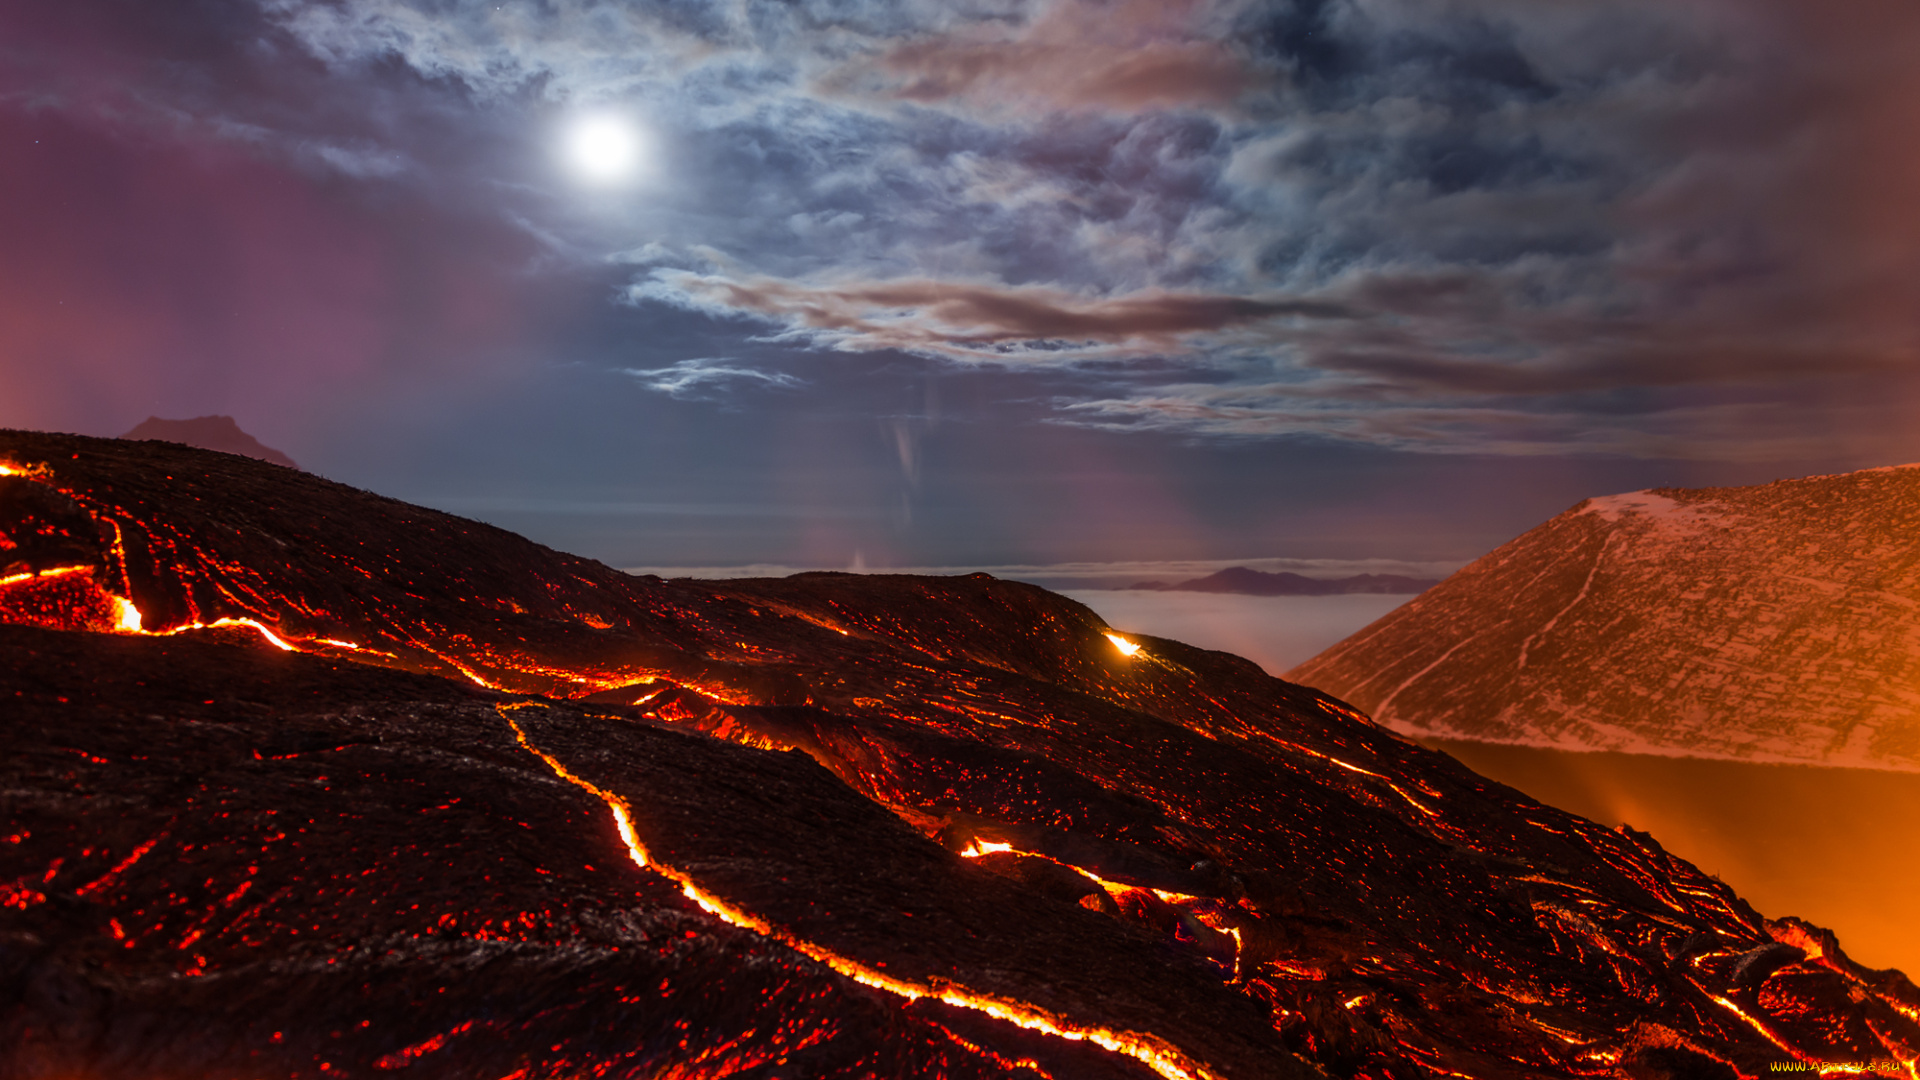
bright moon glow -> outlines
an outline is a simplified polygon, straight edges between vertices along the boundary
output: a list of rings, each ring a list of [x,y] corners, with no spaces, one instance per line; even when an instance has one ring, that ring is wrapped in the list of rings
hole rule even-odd
[[[1105,635],[1123,655],[1130,657],[1140,651],[1140,646],[1115,633],[1105,633]]]
[[[568,163],[582,178],[595,183],[613,183],[633,176],[640,168],[642,142],[639,132],[629,123],[617,117],[601,115],[577,119],[567,132],[565,150]]]

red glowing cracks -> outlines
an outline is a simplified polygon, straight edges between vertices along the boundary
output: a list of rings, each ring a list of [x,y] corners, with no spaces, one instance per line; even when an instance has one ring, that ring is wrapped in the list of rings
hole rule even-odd
[[[460,1035],[473,1028],[476,1022],[469,1020],[455,1026],[447,1031],[375,1060],[375,1067],[385,1070],[406,1068],[413,1060],[441,1049],[449,1039]]]
[[[254,618],[222,617],[203,622],[193,622],[158,631],[144,629],[144,616],[133,602],[99,585],[95,568],[88,566],[64,566],[42,571],[16,573],[0,579],[0,622],[63,630],[166,636],[233,627],[253,629],[265,642],[280,650],[321,652],[339,650],[385,654],[348,641],[322,637],[304,638],[288,635]]]
[[[975,836],[959,854],[963,857],[973,859],[996,854],[1005,854],[1047,860],[1076,874],[1102,889],[1120,910],[1141,914],[1141,909],[1152,905],[1153,901],[1176,910],[1207,928],[1230,939],[1233,954],[1231,978],[1237,980],[1243,977],[1244,940],[1240,926],[1233,921],[1237,916],[1226,905],[1209,898],[1109,880],[1089,869],[1045,854],[1017,849],[1011,843],[984,840]],[[1082,905],[1100,911],[1100,906],[1089,897],[1082,899]]]
[[[864,985],[914,1000],[925,997],[979,1012],[1031,1030],[1074,1041],[1089,1041],[1107,1050],[1133,1057],[1169,1080],[1222,1080],[1216,1073],[1150,1033],[1119,1031],[1079,1023],[1028,1003],[981,994],[955,984],[931,980],[924,982],[896,978],[858,960],[841,956],[791,934],[703,889],[688,874],[658,862],[647,850],[637,835],[631,806],[625,799],[571,772],[563,762],[537,747],[511,714],[521,709],[546,707],[535,702],[496,706],[523,747],[547,764],[556,775],[600,798],[613,813],[617,830],[634,863],[678,883],[684,895],[721,920],[779,942]]]

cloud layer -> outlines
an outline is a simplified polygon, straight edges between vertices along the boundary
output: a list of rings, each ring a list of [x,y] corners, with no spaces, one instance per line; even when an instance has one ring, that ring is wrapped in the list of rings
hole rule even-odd
[[[40,69],[27,50],[1,51],[0,97],[229,146],[353,190],[430,193],[438,211],[519,236],[514,272],[552,280],[618,268],[627,280],[605,303],[648,315],[700,318],[751,364],[643,344],[615,368],[680,399],[824,385],[794,372],[827,356],[900,354],[1009,373],[1009,397],[1046,395],[1056,423],[1225,438],[1305,438],[1427,452],[1756,461],[1901,454],[1894,428],[1914,398],[1920,217],[1906,208],[1920,165],[1912,140],[1920,11],[1895,0],[1861,0],[1840,10],[1808,0],[1568,0],[799,0],[260,0],[194,7],[168,31],[188,37],[195,18],[220,31],[219,48],[196,46],[200,80],[118,61]],[[615,108],[649,130],[659,160],[626,189],[589,191],[556,165],[555,139],[570,114]]]

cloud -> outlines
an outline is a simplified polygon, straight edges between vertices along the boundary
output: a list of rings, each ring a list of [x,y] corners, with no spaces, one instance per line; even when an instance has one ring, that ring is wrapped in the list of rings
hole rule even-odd
[[[711,400],[730,390],[743,386],[757,386],[764,389],[794,389],[805,385],[803,380],[788,374],[738,366],[734,362],[717,358],[686,359],[658,369],[622,369],[623,373],[634,378],[645,388],[684,400]]]
[[[553,99],[600,99],[684,72],[687,65],[722,50],[742,32],[717,5],[695,5],[705,25],[676,22],[669,11],[649,6],[573,0],[544,4],[520,0],[435,4],[412,3],[405,0],[345,0],[339,3],[315,3],[304,0],[260,0],[260,9],[322,61],[348,69],[379,59],[396,59],[429,78],[457,80],[486,101],[510,101],[536,83]]]
[[[1907,208],[1920,160],[1908,137],[1920,115],[1920,12],[1895,0],[1860,0],[1842,12],[1810,0],[1569,0],[1161,0],[717,0],[655,5],[592,0],[258,0],[263,42],[316,57],[342,91],[323,124],[281,104],[220,116],[232,140],[270,146],[361,183],[419,184],[462,193],[543,242],[557,263],[628,266],[624,316],[705,317],[715,337],[687,349],[728,355],[749,336],[772,348],[912,354],[1044,372],[1065,421],[1213,437],[1302,436],[1437,452],[1590,453],[1740,459],[1852,444],[1839,428],[1865,384],[1896,388],[1920,353],[1920,217]],[[642,199],[586,201],[538,162],[538,131],[574,102],[628,106],[660,132],[663,177]],[[786,385],[766,371],[704,359],[644,369],[643,385],[677,396]],[[142,93],[200,121],[197,103],[155,83]]]
[[[706,105],[729,109],[741,99],[765,99],[817,91],[842,98],[999,107],[1037,101],[1049,106],[1104,106],[1131,111],[1160,106],[1221,107],[1276,76],[1270,66],[1231,41],[1235,26],[1252,4],[1207,0],[1014,0],[1008,3],[728,3],[632,4],[601,0],[484,0],[434,5],[407,0],[261,0],[261,10],[328,63],[347,66],[389,56],[430,77],[456,79],[484,98],[509,101],[532,85],[554,100],[591,100],[638,92],[659,93],[702,69],[725,70],[730,94],[710,95]]]
[[[1590,455],[1661,460],[1753,464],[1840,460],[1875,461],[1906,460],[1915,449],[1908,435],[1914,387],[1907,386],[1901,400],[1729,401],[1688,404],[1685,399],[1657,398],[1624,408],[1601,401],[1514,400],[1421,404],[1358,402],[1301,395],[1291,386],[1179,384],[1159,386],[1122,397],[1065,403],[1059,423],[1118,432],[1161,432],[1237,439],[1307,438],[1412,452],[1527,457]]]
[[[1288,318],[1339,319],[1347,313],[1338,305],[1322,301],[1145,290],[1113,297],[1086,297],[1047,287],[1016,287],[919,279],[815,285],[766,277],[742,279],[667,270],[631,290],[632,299],[666,301],[726,314],[751,314],[785,325],[788,336],[802,336],[845,351],[902,350],[978,360],[1046,362],[1069,358],[1179,350],[1185,338]]]
[[[912,36],[831,69],[817,84],[826,92],[930,104],[970,105],[993,111],[1096,107],[1132,112],[1155,107],[1226,108],[1256,88],[1275,83],[1278,72],[1232,44],[1227,35],[1239,5],[1139,0],[1099,3],[1088,0],[1059,0],[1026,6],[1023,17],[978,19]]]

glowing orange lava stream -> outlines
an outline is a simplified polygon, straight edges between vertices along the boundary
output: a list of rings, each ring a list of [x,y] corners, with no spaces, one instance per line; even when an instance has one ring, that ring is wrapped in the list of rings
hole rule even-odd
[[[1032,858],[1044,859],[1071,870],[1089,879],[1111,894],[1117,895],[1132,891],[1150,892],[1164,902],[1173,903],[1200,901],[1202,897],[1149,887],[1131,885],[1106,879],[1083,867],[1037,852],[1024,851],[1004,842],[984,841],[975,838],[960,854],[967,858],[977,858],[988,854],[1006,853]]]
[[[1004,853],[1047,860],[1087,878],[1116,900],[1131,892],[1146,892],[1171,905],[1180,906],[1202,901],[1207,898],[1144,886],[1136,886],[1109,880],[1086,868],[1040,853],[1020,850],[1005,842],[985,841],[975,838],[959,854],[966,858],[978,858],[989,854]],[[1223,921],[1213,913],[1184,908],[1204,925],[1232,937],[1235,945],[1234,979],[1238,980],[1243,975],[1241,960],[1244,949],[1244,940],[1240,928]]]
[[[689,875],[654,860],[636,835],[630,803],[570,771],[561,761],[536,747],[511,714],[519,709],[547,707],[531,702],[495,706],[522,746],[549,766],[556,775],[600,798],[612,812],[620,836],[636,866],[661,874],[679,884],[683,894],[709,913],[729,923],[773,939],[865,985],[913,1000],[926,997],[987,1014],[1025,1028],[1076,1041],[1090,1041],[1108,1050],[1133,1057],[1169,1080],[1223,1080],[1219,1075],[1152,1034],[1117,1031],[1079,1024],[1026,1003],[985,995],[943,981],[920,983],[899,979],[795,937],[703,890]]]
[[[332,638],[310,638],[289,640],[264,624],[252,618],[222,617],[209,622],[190,623],[162,631],[150,631],[143,629],[143,616],[136,606],[124,598],[111,595],[118,617],[118,628],[121,632],[151,636],[171,636],[192,631],[232,627],[248,627],[258,632],[267,643],[286,652],[303,651],[301,645],[322,645],[358,652],[368,652],[388,656],[392,655],[351,642]]]

